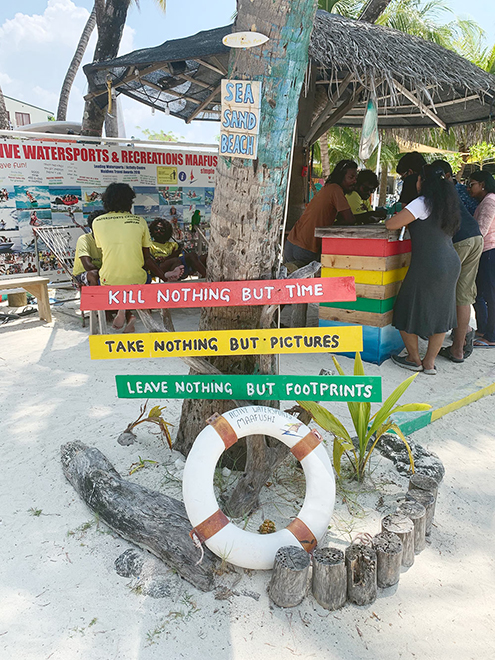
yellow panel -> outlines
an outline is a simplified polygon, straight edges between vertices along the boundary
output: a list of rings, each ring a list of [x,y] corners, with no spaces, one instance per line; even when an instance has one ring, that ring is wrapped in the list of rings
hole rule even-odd
[[[357,284],[385,285],[403,280],[408,269],[406,266],[402,268],[384,272],[382,271],[355,270],[332,268],[322,268],[321,273],[321,277],[338,277],[349,276],[354,277]]]
[[[328,328],[309,328],[234,330],[135,334],[131,336],[117,335],[93,335],[89,337],[91,358],[98,359],[205,356],[218,355],[241,355],[297,353],[344,352],[361,352],[363,347],[362,326],[341,326]]]

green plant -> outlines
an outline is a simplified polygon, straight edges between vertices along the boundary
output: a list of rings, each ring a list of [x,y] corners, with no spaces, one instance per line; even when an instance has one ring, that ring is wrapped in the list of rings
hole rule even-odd
[[[31,507],[28,511],[29,514],[35,517],[37,517],[41,516],[42,512],[42,509],[34,508],[36,507]]]
[[[149,467],[152,465],[158,465],[157,461],[152,460],[148,459],[142,459],[139,455],[138,457],[138,462],[132,463],[129,470],[129,475],[131,475],[139,470],[144,468]]]
[[[128,425],[124,432],[125,433],[132,433],[133,429],[138,425],[147,422],[152,423],[159,426],[162,435],[166,440],[170,449],[172,448],[172,441],[169,429],[172,425],[163,418],[162,414],[166,407],[154,406],[145,418],[149,401],[148,399],[144,404],[140,406],[140,414],[136,420]]]
[[[408,452],[411,468],[414,473],[414,460],[408,442],[400,429],[390,417],[394,413],[426,410],[431,408],[430,404],[420,403],[414,403],[396,406],[397,402],[418,375],[417,373],[409,377],[394,390],[375,414],[371,417],[371,404],[367,402],[347,402],[348,407],[358,441],[355,446],[348,431],[340,421],[324,407],[314,402],[299,401],[298,405],[307,410],[320,426],[334,435],[333,456],[334,467],[339,478],[341,474],[341,457],[345,452],[352,467],[355,478],[360,482],[364,479],[365,469],[380,437],[388,431],[393,431],[400,437]],[[354,365],[354,375],[359,376],[365,375],[360,353],[356,353]],[[340,375],[345,375],[336,358],[331,356]]]

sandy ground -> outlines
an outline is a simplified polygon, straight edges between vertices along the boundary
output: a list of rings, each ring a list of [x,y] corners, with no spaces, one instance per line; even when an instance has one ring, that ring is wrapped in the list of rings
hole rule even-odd
[[[0,493],[0,657],[4,660],[100,660],[157,660],[162,657],[236,659],[326,658],[340,660],[416,658],[437,660],[495,658],[494,523],[495,405],[491,396],[444,418],[415,434],[414,439],[439,455],[447,471],[440,488],[435,525],[429,545],[410,569],[404,570],[398,586],[380,592],[376,602],[367,608],[348,605],[338,612],[327,612],[309,595],[300,606],[286,611],[270,604],[266,591],[270,573],[229,569],[219,576],[216,592],[203,593],[169,572],[170,596],[158,599],[140,594],[137,581],[120,577],[114,570],[114,560],[131,545],[99,523],[64,478],[60,464],[60,444],[76,439],[98,447],[123,475],[139,457],[157,461],[159,465],[135,472],[130,479],[180,498],[181,455],[169,451],[151,430],[140,426],[137,445],[121,447],[115,438],[137,414],[140,402],[116,399],[114,374],[188,373],[180,360],[90,361],[86,331],[65,306],[54,309],[55,322],[49,325],[30,318],[1,327],[0,356],[2,407],[2,475]],[[388,462],[377,455],[369,481],[361,490],[352,485],[338,491],[336,509],[326,542],[343,547],[357,532],[379,532],[379,520],[408,486]],[[494,366],[495,352],[478,351],[462,366],[438,360],[439,376],[419,376],[403,400],[427,401],[451,390],[462,379],[473,381]],[[305,488],[301,475],[289,465],[276,472],[272,486],[264,490],[262,507],[247,525],[255,530],[263,518],[272,518],[281,527],[297,512]],[[283,356],[281,373],[317,374],[321,367],[332,368],[329,355]],[[388,362],[380,367],[367,365],[368,373],[382,375],[385,396],[408,374]],[[198,317],[194,312],[174,312],[177,329],[194,329]],[[165,416],[171,423],[178,424],[181,401],[168,400]],[[219,475],[219,488],[230,488],[232,476]],[[331,410],[345,418],[345,404],[336,404]],[[342,358],[344,368],[349,374],[352,361]]]

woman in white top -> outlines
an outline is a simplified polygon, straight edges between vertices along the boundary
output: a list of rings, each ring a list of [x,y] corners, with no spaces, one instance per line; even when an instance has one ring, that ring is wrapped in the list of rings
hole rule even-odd
[[[410,267],[403,282],[395,303],[392,323],[400,332],[407,350],[407,356],[392,355],[392,360],[401,367],[414,371],[422,371],[427,374],[436,375],[435,359],[443,343],[447,331],[457,326],[455,289],[461,266],[459,258],[453,246],[452,239],[460,224],[459,200],[453,183],[446,178],[442,168],[426,165],[417,181],[419,197],[406,206],[401,212],[386,221],[387,228],[394,229],[408,226],[412,242]],[[424,358],[419,357],[418,336],[428,337],[428,347]]]

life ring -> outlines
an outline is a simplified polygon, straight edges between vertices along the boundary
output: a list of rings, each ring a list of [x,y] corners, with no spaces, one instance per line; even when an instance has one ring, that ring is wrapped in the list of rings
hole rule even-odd
[[[279,548],[289,545],[299,545],[310,553],[328,529],[335,502],[335,482],[331,462],[318,433],[310,429],[296,418],[277,409],[263,406],[250,406],[231,410],[221,415],[215,414],[208,420],[208,425],[197,437],[187,458],[183,476],[183,499],[188,516],[193,527],[191,538],[197,543],[203,543],[218,556],[237,566],[252,569],[272,569],[276,552]],[[232,523],[219,508],[213,486],[214,471],[219,458],[225,449],[233,445],[240,437],[261,434],[276,438],[286,444],[302,465],[306,479],[306,494],[300,513],[285,529],[269,534],[257,534],[240,529]]]

